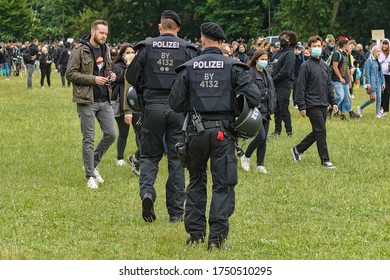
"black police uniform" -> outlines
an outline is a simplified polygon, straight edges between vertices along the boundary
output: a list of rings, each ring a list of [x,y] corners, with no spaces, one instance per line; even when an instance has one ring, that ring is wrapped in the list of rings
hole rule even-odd
[[[166,185],[166,204],[170,217],[170,221],[174,222],[181,218],[184,212],[184,201],[185,197],[184,188],[184,171],[176,154],[175,143],[183,141],[184,134],[181,130],[185,115],[173,112],[168,103],[168,97],[176,74],[174,68],[196,56],[197,49],[190,43],[171,34],[163,34],[158,37],[139,42],[134,48],[138,52],[128,69],[126,73],[126,78],[129,83],[136,87],[138,93],[142,93],[144,103],[143,118],[143,125],[141,130],[140,185],[140,195],[144,205],[145,197],[151,200],[153,204],[156,198],[156,193],[154,185],[158,171],[158,165],[164,153],[163,136],[167,142],[168,172],[169,173]],[[152,220],[147,220],[151,223],[155,218],[154,209],[152,209]],[[154,206],[147,205],[148,209]]]
[[[224,56],[219,48],[211,47],[205,49],[202,54],[181,66],[177,69],[178,75],[172,88],[169,98],[169,104],[174,111],[189,113],[192,117],[196,112],[201,116],[204,131],[198,132],[195,126],[190,121],[187,131],[188,144],[187,149],[188,167],[190,175],[190,182],[186,190],[185,227],[190,236],[187,242],[203,241],[206,234],[206,218],[205,214],[207,198],[206,190],[207,180],[207,162],[210,157],[210,169],[212,176],[212,198],[209,216],[210,233],[209,238],[209,247],[213,244],[219,248],[227,238],[229,229],[228,217],[234,206],[234,187],[237,183],[237,159],[235,153],[234,139],[226,130],[238,114],[235,102],[236,94],[246,95],[249,107],[256,107],[260,102],[260,92],[249,76],[246,65],[235,60]]]

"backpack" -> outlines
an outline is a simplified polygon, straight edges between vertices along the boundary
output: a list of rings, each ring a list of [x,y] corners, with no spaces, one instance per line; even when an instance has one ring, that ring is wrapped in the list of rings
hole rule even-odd
[[[31,62],[31,57],[30,48],[28,47],[29,48],[25,48],[22,53],[22,56],[25,63],[27,63]]]
[[[336,52],[332,52],[328,58],[325,63],[327,66],[329,75],[332,77],[333,73],[333,64],[332,62],[334,53],[337,52],[339,52],[341,54],[340,57],[339,61],[338,61],[340,64],[340,60],[341,62],[343,55],[338,51],[334,51]]]

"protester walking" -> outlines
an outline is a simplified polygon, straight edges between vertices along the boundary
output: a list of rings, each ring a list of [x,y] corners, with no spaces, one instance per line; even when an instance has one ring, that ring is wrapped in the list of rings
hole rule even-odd
[[[301,155],[316,141],[317,148],[321,163],[325,167],[331,169],[336,167],[330,162],[326,139],[326,129],[327,109],[330,104],[334,112],[338,111],[337,103],[334,95],[332,83],[328,73],[327,66],[321,58],[323,39],[319,36],[313,36],[308,39],[308,47],[311,52],[311,57],[302,65],[298,75],[296,98],[296,102],[301,116],[304,117],[308,116],[312,126],[312,132],[307,135],[300,143],[291,149],[295,161],[301,161]]]
[[[108,32],[108,23],[103,20],[95,20],[91,26],[91,32],[83,36],[79,44],[76,45],[70,55],[66,74],[66,78],[73,83],[73,102],[77,103],[77,111],[80,119],[81,129],[83,137],[82,142],[82,151],[84,168],[87,179],[87,187],[94,189],[98,188],[98,183],[103,183],[104,181],[97,168],[103,156],[115,140],[116,135],[114,114],[110,104],[111,96],[111,87],[110,82],[115,82],[116,78],[116,74],[111,71],[111,62],[109,54],[109,49],[106,43]],[[95,117],[99,123],[103,135],[96,148],[94,148],[95,132]]]
[[[385,89],[385,85],[386,86],[381,64],[378,59],[380,54],[380,46],[375,45],[371,50],[371,55],[367,60],[365,64],[366,81],[365,86],[368,91],[366,92],[370,94],[370,98],[364,102],[364,103],[357,107],[358,113],[362,118],[363,114],[363,109],[367,106],[375,102],[376,102],[376,118],[382,118],[383,116],[380,111],[381,101],[381,92]]]

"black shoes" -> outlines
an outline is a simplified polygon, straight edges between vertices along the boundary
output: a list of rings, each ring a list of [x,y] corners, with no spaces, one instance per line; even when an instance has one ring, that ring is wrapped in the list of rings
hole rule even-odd
[[[171,223],[175,223],[182,222],[184,219],[183,215],[178,215],[180,216],[170,216],[169,220]]]
[[[145,221],[151,223],[155,220],[156,220],[156,216],[154,212],[154,202],[151,194],[147,193],[143,196],[142,201],[142,216]]]
[[[233,248],[226,242],[227,240],[225,239],[219,242],[213,242],[208,244],[208,250],[211,251],[215,249],[219,249],[230,250]]]
[[[355,119],[360,118],[360,115],[357,114],[352,111],[349,112],[350,118]]]
[[[297,162],[301,161],[301,155],[298,151],[296,147],[292,147],[294,148],[291,148],[291,150],[293,157],[294,161]]]
[[[204,237],[197,237],[191,236],[186,239],[186,244],[187,246],[192,245],[196,245],[202,243],[204,243]]]

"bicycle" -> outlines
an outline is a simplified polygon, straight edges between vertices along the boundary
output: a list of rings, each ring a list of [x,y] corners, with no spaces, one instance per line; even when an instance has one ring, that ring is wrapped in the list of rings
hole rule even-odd
[[[11,67],[12,73],[15,75],[13,76],[18,76],[22,78],[27,73],[27,69],[24,63],[22,56],[18,56],[15,58],[13,58],[13,62]]]

